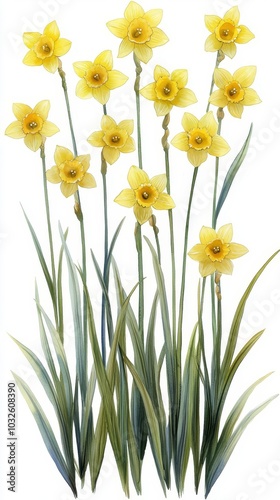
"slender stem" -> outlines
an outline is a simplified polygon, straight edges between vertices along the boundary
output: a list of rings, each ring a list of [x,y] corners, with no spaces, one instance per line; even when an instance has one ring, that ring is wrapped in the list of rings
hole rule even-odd
[[[217,52],[215,67],[216,68],[218,67],[220,63],[224,58],[225,57],[223,53],[219,49]],[[209,95],[211,95],[212,94],[215,82],[214,81],[214,71],[213,73],[210,88]],[[208,112],[210,107],[210,103],[209,101],[206,110],[206,112]]]
[[[43,181],[44,195],[46,214],[48,233],[51,263],[52,274],[53,290],[53,297],[52,297],[56,327],[59,328],[59,322],[57,306],[57,298],[56,275],[54,254],[53,241],[51,224],[50,209],[48,193],[46,172],[45,146],[43,142],[40,149],[40,154],[42,161]]]
[[[212,219],[212,226],[215,230],[216,224],[216,214],[217,194],[218,181],[219,173],[219,157],[216,157],[215,162],[215,177],[213,195]],[[220,135],[221,131],[222,120],[224,116],[224,114],[222,108],[218,108],[217,115],[218,123],[218,127],[217,134]]]
[[[107,191],[107,180],[106,182],[107,164],[103,155],[103,150],[101,153],[101,169],[103,189],[103,204],[104,226],[104,254],[103,275],[103,279],[106,287],[108,290],[108,275],[107,271],[108,249],[108,214]],[[104,366],[106,363],[106,324],[105,319],[106,305],[106,301],[104,293],[102,293],[101,323],[101,337],[102,355]]]
[[[140,106],[140,77],[142,70],[142,68],[139,60],[135,54],[133,52],[133,56],[135,64],[136,79],[135,80],[134,89],[136,97],[136,102],[137,124],[137,130],[138,152],[138,158],[139,168],[143,169],[142,154],[141,132]]]
[[[161,263],[161,252],[159,240],[158,233],[159,235],[159,230],[157,226],[156,225],[156,218],[154,214],[153,213],[149,220],[149,224],[152,226],[154,233],[156,244],[159,263]]]

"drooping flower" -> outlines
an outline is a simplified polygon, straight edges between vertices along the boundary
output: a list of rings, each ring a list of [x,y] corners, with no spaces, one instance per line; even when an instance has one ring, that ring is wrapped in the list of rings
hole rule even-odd
[[[147,173],[141,169],[133,165],[128,172],[128,181],[130,185],[130,190],[129,188],[122,190],[120,194],[116,197],[114,201],[121,205],[129,208],[133,207],[134,213],[137,220],[140,224],[147,222],[152,215],[152,208],[159,210],[168,210],[175,207],[175,203],[169,194],[163,192],[166,187],[167,179],[165,174],[156,175],[150,179]]]
[[[42,34],[38,32],[25,32],[23,35],[24,44],[30,49],[27,53],[23,60],[23,63],[30,66],[39,66],[43,65],[45,69],[54,74],[58,67],[59,57],[65,55],[70,49],[71,45],[71,41],[60,37],[60,31],[57,25],[56,21],[51,21],[45,28]]]
[[[243,256],[249,250],[243,245],[232,242],[233,232],[232,224],[227,224],[220,227],[218,231],[210,227],[203,226],[199,234],[200,242],[192,247],[188,254],[191,258],[199,262],[199,271],[201,276],[205,277],[212,274],[216,271],[223,274],[232,274],[233,266],[231,260]]]
[[[214,91],[209,98],[210,103],[223,108],[227,106],[230,113],[233,117],[241,118],[244,106],[256,104],[261,102],[257,92],[249,87],[254,81],[256,73],[256,66],[245,66],[240,68],[232,74],[228,71],[224,69],[216,68],[214,72],[214,81],[219,90]]]
[[[68,197],[72,195],[77,191],[79,186],[86,188],[92,188],[96,187],[96,181],[92,174],[87,172],[90,162],[90,156],[89,154],[77,156],[75,157],[69,149],[61,146],[57,146],[54,155],[55,165],[49,169],[46,173],[47,180],[53,183],[61,183],[60,187],[62,192],[65,197]]]
[[[211,33],[206,40],[205,45],[205,51],[221,51],[230,58],[234,57],[236,53],[236,43],[243,44],[248,42],[254,38],[254,34],[244,25],[239,25],[240,15],[238,7],[234,6],[226,12],[223,19],[216,15],[205,15],[205,24],[207,28]]]
[[[188,159],[193,166],[197,167],[207,160],[208,154],[218,157],[225,155],[230,149],[229,145],[221,136],[217,134],[218,126],[212,111],[208,111],[200,120],[190,113],[184,113],[182,120],[182,125],[185,131],[179,133],[171,140],[171,144],[177,148],[187,153]]]
[[[111,50],[105,50],[96,57],[93,62],[89,61],[83,61],[74,63],[73,65],[75,73],[81,78],[76,87],[76,95],[83,99],[94,98],[102,104],[106,104],[110,96],[110,90],[112,90],[123,85],[129,78],[118,70],[113,70],[113,59]]]
[[[146,12],[144,10],[138,3],[131,1],[126,8],[124,12],[124,18],[116,19],[107,23],[107,26],[114,35],[122,39],[122,41],[119,48],[118,57],[125,57],[133,51],[140,61],[146,63],[152,58],[152,48],[163,45],[168,42],[168,38],[164,32],[159,28],[157,26],[161,21],[163,13],[162,9],[153,9]]]
[[[133,138],[129,136],[133,133],[134,125],[133,120],[124,120],[117,124],[113,118],[107,115],[103,115],[101,122],[101,130],[92,133],[87,140],[93,147],[102,147],[104,159],[110,164],[112,164],[117,161],[121,153],[128,153],[135,150],[135,143]]]
[[[10,124],[5,131],[5,135],[16,139],[23,138],[26,146],[33,151],[37,151],[40,147],[45,137],[49,137],[60,131],[58,127],[47,119],[50,107],[50,102],[47,100],[42,100],[32,109],[29,105],[18,103],[13,103],[13,112],[17,120]]]
[[[183,69],[174,70],[171,74],[164,68],[158,65],[154,68],[154,76],[155,82],[152,83],[140,90],[140,94],[146,98],[153,101],[156,113],[159,116],[165,116],[170,112],[173,106],[184,107],[197,102],[196,96],[192,90],[185,88],[188,80],[188,71]]]

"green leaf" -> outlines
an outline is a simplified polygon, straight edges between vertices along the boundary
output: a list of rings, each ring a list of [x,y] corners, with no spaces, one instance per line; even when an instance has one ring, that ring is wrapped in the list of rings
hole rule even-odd
[[[234,179],[236,175],[246,156],[249,145],[252,132],[253,124],[251,124],[248,135],[241,149],[238,154],[235,158],[228,171],[223,184],[219,198],[217,204],[215,212],[215,217],[214,222],[216,223],[218,216],[227,196]]]

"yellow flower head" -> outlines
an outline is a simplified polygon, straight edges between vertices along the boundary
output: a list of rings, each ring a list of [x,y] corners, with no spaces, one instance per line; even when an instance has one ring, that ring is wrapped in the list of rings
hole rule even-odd
[[[75,73],[81,78],[76,87],[76,95],[83,99],[94,98],[102,104],[106,104],[109,99],[111,90],[121,86],[128,80],[128,77],[119,71],[113,69],[113,59],[111,50],[105,50],[97,56],[93,62],[87,61],[77,62],[73,64]]]
[[[243,66],[232,74],[224,69],[216,68],[214,72],[214,81],[219,90],[214,91],[209,98],[210,103],[223,108],[227,106],[230,113],[233,117],[241,118],[244,106],[256,104],[262,102],[255,90],[249,88],[254,81],[256,73],[256,66]]]
[[[199,262],[199,269],[201,276],[205,277],[212,274],[216,271],[223,274],[232,274],[233,266],[231,260],[240,257],[249,251],[245,246],[232,242],[233,231],[232,224],[224,225],[217,231],[212,228],[203,226],[200,232],[200,243],[192,247],[188,254],[193,259]]]
[[[86,188],[91,188],[96,187],[96,182],[92,174],[88,173],[87,171],[89,167],[90,159],[90,155],[82,155],[75,157],[71,151],[65,147],[57,146],[55,151],[54,158],[56,164],[46,172],[47,180],[53,183],[61,183],[61,190],[64,196],[68,197],[74,194],[78,190],[78,186]]]
[[[30,49],[27,53],[23,60],[23,63],[30,66],[39,66],[43,65],[44,68],[53,74],[58,68],[59,57],[65,55],[69,50],[71,46],[71,42],[68,40],[60,37],[60,32],[58,27],[56,21],[51,21],[45,28],[42,34],[38,32],[27,32],[23,34],[23,40],[25,45]]]
[[[164,116],[169,113],[173,106],[185,107],[197,101],[195,94],[189,89],[185,88],[188,80],[188,71],[183,69],[175,70],[170,74],[165,68],[157,65],[154,70],[154,76],[155,82],[148,85],[141,90],[140,91],[141,95],[150,100],[154,101],[154,105],[157,116]]]
[[[163,193],[166,186],[167,180],[165,174],[156,175],[150,179],[146,172],[136,166],[132,166],[128,173],[128,181],[131,188],[125,189],[116,197],[114,201],[121,205],[129,208],[133,207],[134,213],[137,220],[140,224],[142,224],[148,221],[152,214],[152,208],[159,210],[168,210],[174,208],[175,206],[173,199],[167,193]]]
[[[87,140],[93,146],[103,148],[103,155],[106,161],[110,164],[112,164],[117,161],[121,153],[128,153],[135,150],[135,144],[133,138],[129,136],[133,133],[134,124],[133,120],[124,120],[117,124],[114,119],[107,115],[104,115],[101,121],[101,131],[97,131],[92,133]]]
[[[33,109],[29,106],[24,104],[18,103],[13,103],[13,112],[17,120],[10,124],[5,131],[5,135],[16,139],[23,138],[25,145],[33,151],[37,151],[40,147],[45,137],[50,137],[59,131],[57,126],[47,120],[50,107],[50,102],[47,100],[42,100]]]
[[[162,30],[157,27],[161,21],[163,13],[161,9],[153,9],[146,12],[143,9],[138,3],[131,1],[126,8],[124,12],[124,18],[116,19],[107,23],[107,26],[114,35],[122,39],[122,41],[119,48],[118,57],[125,57],[133,51],[139,60],[146,63],[152,58],[152,48],[165,44],[168,40],[168,38]]]
[[[219,135],[217,135],[218,125],[213,115],[212,111],[207,113],[199,120],[193,115],[189,113],[184,113],[182,121],[184,132],[179,133],[172,139],[171,144],[181,150],[187,152],[188,159],[193,166],[197,167],[207,160],[208,154],[218,157],[225,155],[229,150],[230,148],[226,141]]]
[[[228,10],[225,14],[223,18],[215,15],[205,15],[205,23],[207,28],[211,33],[206,40],[205,45],[205,51],[221,51],[232,59],[236,53],[236,43],[243,44],[248,42],[254,38],[254,34],[244,25],[239,25],[240,13],[238,7],[236,6]]]

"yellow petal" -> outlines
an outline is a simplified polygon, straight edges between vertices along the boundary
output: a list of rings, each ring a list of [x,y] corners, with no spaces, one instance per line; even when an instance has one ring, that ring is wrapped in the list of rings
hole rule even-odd
[[[60,146],[56,146],[55,152],[54,155],[54,159],[57,166],[58,166],[67,161],[70,161],[74,159],[74,156],[72,152],[67,148]]]
[[[89,87],[84,79],[82,79],[77,83],[76,90],[76,95],[81,98],[84,99],[92,98],[93,96],[92,89]]]
[[[48,24],[45,28],[43,34],[51,38],[55,41],[59,38],[60,34],[60,32],[57,24],[56,21],[52,21],[52,22]]]
[[[217,133],[218,125],[215,119],[212,111],[208,111],[199,121],[198,126],[201,128],[206,128],[210,135],[213,136]]]
[[[255,79],[257,69],[256,66],[245,66],[240,68],[233,73],[233,79],[238,81],[242,87],[247,87],[251,86]]]
[[[214,105],[220,107],[224,108],[223,107],[227,106],[228,102],[228,100],[224,94],[223,90],[220,89],[215,91],[210,95],[209,102]]]
[[[216,267],[214,263],[209,259],[208,261],[203,261],[199,263],[199,271],[202,277],[204,277],[208,276],[212,274],[216,271]]]
[[[209,154],[218,157],[223,156],[229,152],[230,148],[227,142],[221,136],[217,135],[215,135],[212,139],[212,143],[208,151]]]
[[[148,46],[144,44],[142,45],[136,45],[135,43],[134,51],[139,60],[145,63],[145,64],[149,62],[149,61],[152,57],[152,49]]]
[[[239,25],[239,29],[241,29],[241,30],[237,37],[235,41],[237,43],[243,44],[248,42],[254,38],[255,38],[255,36],[247,27],[243,25]]]
[[[198,101],[193,91],[189,89],[183,88],[181,88],[174,99],[172,100],[172,104],[179,107],[185,107]]]
[[[95,59],[93,62],[94,65],[101,65],[105,67],[107,71],[108,71],[112,70],[113,64],[113,60],[112,51],[110,50],[105,50],[99,54]]]
[[[177,81],[176,82],[179,89],[180,89],[186,86],[188,79],[188,71],[184,69],[177,69],[179,70],[174,70],[171,74],[171,80]]]
[[[125,189],[121,191],[121,193],[113,200],[117,203],[123,206],[130,208],[136,203],[134,191],[131,189]]]
[[[35,152],[36,151],[39,149],[42,143],[42,136],[38,133],[34,134],[27,134],[24,139],[25,145],[30,149]]]
[[[66,197],[68,197],[72,195],[78,190],[78,186],[77,183],[72,183],[62,182],[60,187],[61,189],[62,194]]]
[[[86,188],[92,188],[96,187],[96,182],[94,176],[91,174],[86,172],[82,180],[78,182],[79,186]]]
[[[188,132],[194,128],[196,128],[198,125],[199,120],[192,114],[190,113],[184,113],[183,116],[182,121],[182,125],[185,131]]]
[[[141,184],[148,183],[150,182],[149,178],[146,172],[139,168],[135,166],[131,166],[128,173],[128,181],[132,189],[137,189]]]
[[[188,253],[188,254],[192,259],[197,261],[201,261],[205,260],[206,256],[205,251],[205,245],[199,244],[197,244],[193,246]]]
[[[244,99],[242,100],[242,104],[245,105],[253,105],[262,102],[256,91],[254,89],[248,88],[247,90],[246,88]]]
[[[25,137],[26,134],[23,132],[22,125],[21,121],[16,121],[14,122],[13,122],[7,127],[5,131],[5,135],[9,136],[9,137],[17,139]]]
[[[43,63],[42,59],[39,59],[33,50],[30,50],[25,56],[22,62],[27,65],[32,66],[39,66],[43,64]]]
[[[54,51],[54,55],[59,57],[64,55],[70,50],[72,43],[71,41],[64,38],[61,38],[55,42]]]
[[[110,95],[110,90],[104,85],[100,86],[102,87],[96,88],[92,88],[92,96],[99,102],[103,105],[107,103],[109,99]]]
[[[49,182],[56,183],[60,183],[61,181],[60,175],[59,174],[59,170],[57,166],[55,165],[50,169],[46,171],[46,177]]]
[[[43,100],[36,104],[36,105],[33,110],[33,112],[40,115],[43,120],[45,120],[47,119],[50,107],[50,101],[48,100]]]
[[[233,271],[233,265],[231,261],[227,258],[226,258],[221,262],[216,261],[215,264],[216,270],[221,273],[231,275]]]
[[[124,129],[127,131],[128,135],[131,135],[133,133],[134,127],[134,120],[128,119],[127,120],[123,120],[118,124],[119,128]]]
[[[228,71],[224,69],[220,68],[216,68],[214,71],[214,79],[215,85],[221,89],[224,89],[227,84],[228,84],[234,79],[231,73]]]
[[[85,173],[87,171],[90,165],[90,155],[88,154],[83,154],[85,155],[80,155],[75,158],[78,162],[79,161],[82,165]]]
[[[140,90],[140,94],[147,99],[152,100],[154,101],[157,97],[155,90],[155,83],[150,83],[152,84],[149,84],[142,89]]]
[[[217,232],[212,228],[207,226],[203,226],[200,231],[199,236],[199,237],[201,244],[206,245],[207,245],[217,238]]]
[[[124,145],[121,149],[121,152],[124,153],[129,153],[135,151],[136,147],[135,148],[135,143],[133,139],[134,138],[128,137]]]
[[[129,22],[125,19],[121,18],[120,19],[116,19],[112,21],[106,23],[106,25],[111,32],[116,36],[120,38],[123,38],[127,37],[128,31]]]
[[[237,103],[233,103],[229,102],[228,105],[228,110],[233,117],[237,118],[241,118],[241,117],[243,113],[244,108],[243,104]]]
[[[182,132],[175,135],[175,137],[171,140],[171,144],[178,149],[185,152],[189,150],[189,141],[188,136],[186,132]]]
[[[106,83],[107,88],[108,88],[111,90],[121,86],[125,84],[128,79],[128,77],[121,72],[117,70],[112,70],[108,72],[108,79]]]
[[[124,14],[125,18],[130,22],[134,19],[140,17],[142,17],[145,13],[142,7],[137,3],[133,1],[131,1],[126,8]]]
[[[221,20],[222,19],[218,16],[214,15],[205,15],[204,19],[206,28],[212,33],[213,33]]]
[[[43,65],[46,70],[52,73],[55,73],[58,67],[58,58],[54,55],[50,57],[43,60]]]
[[[241,257],[249,251],[248,248],[243,245],[235,243],[231,243],[230,246],[230,250],[228,255],[226,256],[230,259],[233,259]]]
[[[150,183],[156,188],[159,194],[166,188],[167,180],[166,174],[160,174],[155,176],[150,179]]]
[[[101,120],[101,127],[104,132],[106,132],[116,128],[117,126],[116,122],[113,118],[108,115],[103,115],[103,116]]]
[[[116,162],[118,159],[120,155],[120,151],[118,149],[112,148],[106,145],[103,149],[103,155],[105,159],[110,165]]]
[[[59,132],[59,128],[56,125],[49,121],[44,121],[44,122],[43,126],[41,130],[41,134],[46,137],[49,137],[53,135],[58,132]]]
[[[153,32],[151,36],[151,39],[146,43],[149,47],[154,48],[158,46],[161,46],[165,44],[169,41],[169,38],[167,36],[161,29],[156,27],[157,28],[153,28]]]
[[[143,207],[136,203],[133,208],[134,213],[137,220],[141,225],[148,221],[152,215],[152,208],[150,207]]]
[[[154,69],[154,78],[156,82],[160,77],[161,77],[165,76],[170,77],[170,73],[163,67],[159,65],[156,65]]]
[[[25,32],[23,35],[23,41],[26,46],[30,49],[35,45],[41,36],[41,33],[37,32]]]
[[[224,54],[231,58],[233,58],[236,54],[236,47],[235,43],[230,43],[226,44],[222,44],[222,45],[221,49]]]
[[[22,121],[24,117],[33,111],[31,107],[27,105],[19,103],[14,103],[12,107],[15,117],[20,121]]]
[[[226,11],[226,12],[223,18],[232,20],[235,25],[238,25],[240,17],[240,13],[238,8],[239,7],[235,6]]]
[[[73,68],[76,74],[81,78],[83,78],[90,67],[91,68],[93,65],[94,64],[90,61],[79,61],[74,63],[73,64]]]
[[[233,228],[231,223],[221,226],[218,230],[217,233],[218,238],[222,240],[225,243],[230,243],[232,239],[233,235]]]
[[[163,13],[162,9],[152,9],[148,11],[142,16],[148,23],[152,28],[156,27],[161,21],[162,19]]]
[[[171,110],[173,106],[169,101],[155,101],[155,103],[154,105],[157,116],[166,116]]]
[[[217,51],[221,48],[222,44],[216,37],[214,33],[210,35],[206,39],[204,47],[205,51],[208,51],[213,52]]]
[[[97,131],[92,133],[88,138],[87,140],[92,146],[97,147],[103,147],[105,144],[103,139],[104,135],[104,133],[102,129],[101,131]]]
[[[191,148],[187,152],[188,159],[190,162],[194,167],[198,167],[204,162],[207,160],[208,155],[207,151],[202,150],[200,151],[195,150]]]
[[[172,198],[169,194],[165,193],[161,193],[156,201],[153,205],[153,209],[154,208],[158,210],[169,210],[174,208],[175,206],[175,204]]]
[[[127,37],[123,39],[119,47],[118,56],[119,57],[124,57],[131,53],[132,52],[134,48],[134,45]]]

